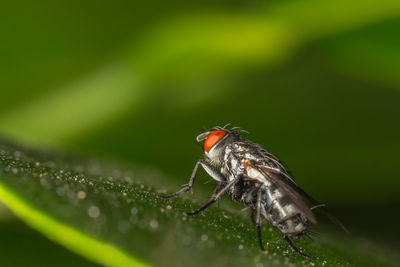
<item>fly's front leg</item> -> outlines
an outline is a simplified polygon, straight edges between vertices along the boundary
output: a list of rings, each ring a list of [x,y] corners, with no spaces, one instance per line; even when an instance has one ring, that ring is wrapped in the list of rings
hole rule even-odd
[[[202,211],[209,207],[211,205],[217,200],[228,190],[242,177],[238,176],[240,177],[237,177],[226,184],[223,189],[222,189],[217,193],[212,196],[207,203],[206,203],[200,208],[192,212],[185,213],[188,215],[193,215],[197,214]]]
[[[177,196],[191,189],[193,186],[196,176],[199,167],[203,162],[202,160],[198,160],[194,168],[191,176],[189,181],[187,185],[180,190],[175,193],[168,195],[159,195],[159,197],[164,198],[172,198]]]
[[[169,195],[159,195],[159,197],[164,198],[172,198],[177,196],[191,189],[193,186],[196,176],[199,166],[202,166],[205,171],[214,179],[218,181],[222,181],[223,179],[222,175],[216,171],[213,167],[203,160],[198,160],[194,168],[188,184],[180,190],[173,194]]]

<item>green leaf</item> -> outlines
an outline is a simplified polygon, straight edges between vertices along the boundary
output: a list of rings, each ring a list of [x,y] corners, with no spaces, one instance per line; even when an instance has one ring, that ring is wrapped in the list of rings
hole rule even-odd
[[[113,163],[107,163],[101,160],[90,159],[33,150],[14,145],[3,140],[0,144],[0,199],[23,220],[46,236],[91,260],[111,266],[146,266],[151,265],[174,266],[236,266],[266,264],[306,264],[330,266],[347,266],[353,263],[360,264],[364,266],[377,264],[390,265],[395,263],[393,255],[383,257],[382,251],[372,244],[375,255],[369,254],[370,244],[327,230],[323,237],[314,242],[305,239],[296,242],[301,249],[314,256],[311,260],[306,260],[289,249],[276,231],[265,223],[263,229],[263,236],[269,253],[263,254],[259,251],[255,230],[248,218],[243,218],[243,213],[236,212],[238,206],[229,206],[228,209],[213,207],[206,211],[204,215],[189,217],[183,215],[183,211],[191,210],[199,205],[196,200],[184,198],[165,200],[156,197],[156,190],[168,183],[168,178],[151,169],[144,170],[129,166],[118,167]],[[169,187],[176,189],[175,185]],[[158,184],[157,188],[151,187]]]

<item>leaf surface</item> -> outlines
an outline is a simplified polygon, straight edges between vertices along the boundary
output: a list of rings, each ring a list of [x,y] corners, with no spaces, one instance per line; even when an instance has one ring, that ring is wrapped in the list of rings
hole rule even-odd
[[[256,238],[256,232],[249,220],[240,213],[220,208],[212,207],[203,214],[191,218],[183,215],[183,211],[191,210],[199,205],[196,201],[183,198],[165,200],[157,198],[155,184],[167,183],[167,178],[151,169],[141,170],[126,166],[118,167],[113,163],[107,163],[101,160],[83,159],[79,157],[32,150],[1,141],[0,146],[0,199],[27,223],[51,239],[96,262],[113,266],[147,266],[151,265],[164,266],[236,266],[266,264],[314,264],[322,266],[347,266],[353,263],[369,265],[382,264],[390,265],[393,256],[382,258],[378,254],[370,256],[367,248],[363,244],[349,254],[350,247],[357,246],[357,241],[343,235],[336,235],[329,232],[315,242],[305,239],[296,242],[301,249],[314,256],[311,260],[306,260],[293,252],[281,239],[276,231],[266,224],[262,230],[268,253],[263,255],[259,250]]]

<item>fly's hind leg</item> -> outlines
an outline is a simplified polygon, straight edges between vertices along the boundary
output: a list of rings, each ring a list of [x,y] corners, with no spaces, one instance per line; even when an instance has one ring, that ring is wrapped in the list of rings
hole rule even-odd
[[[253,208],[251,211],[250,218],[253,225],[254,226],[256,226],[256,219],[255,218],[256,210]]]
[[[304,253],[297,248],[293,243],[290,238],[283,234],[282,235],[283,239],[287,242],[292,249],[300,255],[308,259],[310,258],[310,256]]]
[[[266,251],[266,250],[263,245],[262,239],[261,224],[261,218],[262,196],[262,190],[259,190],[257,195],[256,212],[256,219],[255,223],[257,230],[259,244],[260,248],[263,252]],[[253,216],[252,217],[253,219]]]

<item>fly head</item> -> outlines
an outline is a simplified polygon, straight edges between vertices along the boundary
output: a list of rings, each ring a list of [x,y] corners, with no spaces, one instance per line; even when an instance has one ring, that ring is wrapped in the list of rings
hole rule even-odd
[[[223,159],[226,146],[235,141],[240,139],[240,135],[237,131],[223,127],[215,127],[208,131],[203,133],[197,136],[197,141],[200,142],[204,140],[204,151],[206,158],[210,160],[213,164],[220,165]]]

